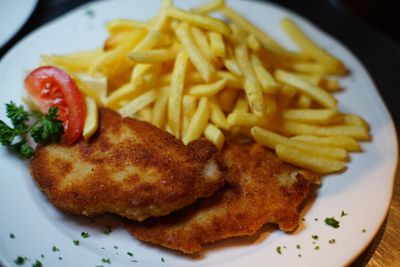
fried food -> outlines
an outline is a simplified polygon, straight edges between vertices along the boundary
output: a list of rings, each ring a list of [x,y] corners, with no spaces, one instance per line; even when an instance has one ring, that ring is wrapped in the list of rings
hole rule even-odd
[[[100,126],[97,133],[88,141],[81,141],[72,146],[53,144],[38,147],[30,167],[32,175],[42,190],[47,194],[50,201],[58,207],[68,213],[91,216],[103,213],[113,213],[135,220],[143,220],[149,217],[165,215],[190,204],[200,197],[208,197],[223,185],[223,178],[218,165],[218,152],[216,147],[210,142],[206,140],[197,140],[186,146],[173,136],[147,123],[130,118],[123,118],[113,111],[106,109],[101,109],[99,114]]]
[[[270,223],[277,224],[282,231],[292,231],[298,226],[299,218],[298,208],[308,195],[312,181],[318,181],[319,177],[314,173],[297,168],[282,162],[277,158],[274,152],[258,144],[245,145],[231,144],[225,144],[223,151],[223,161],[226,166],[226,185],[210,197],[199,200],[192,205],[167,216],[158,218],[152,218],[141,223],[126,221],[124,223],[129,232],[138,239],[189,254],[199,252],[203,245],[231,237],[253,235],[265,224]]]

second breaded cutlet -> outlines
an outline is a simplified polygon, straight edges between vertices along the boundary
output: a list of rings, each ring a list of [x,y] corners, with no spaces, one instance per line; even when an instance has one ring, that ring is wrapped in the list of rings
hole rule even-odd
[[[268,223],[277,224],[282,231],[292,231],[298,226],[299,218],[298,208],[306,198],[310,190],[311,182],[316,182],[319,178],[317,174],[294,167],[279,160],[274,152],[258,144],[248,145],[226,144],[223,149],[223,161],[226,166],[226,185],[209,198],[199,200],[190,206],[164,217],[150,219],[140,223],[128,221],[124,221],[125,226],[132,235],[141,240],[175,250],[190,254],[199,252],[204,245],[231,237],[254,235],[263,225]]]
[[[197,140],[186,146],[173,136],[147,123],[130,118],[122,118],[119,114],[107,109],[101,109],[99,116],[100,126],[97,133],[87,142],[83,140],[72,146],[60,144],[51,144],[38,147],[36,151],[30,167],[32,175],[41,189],[46,193],[50,201],[58,207],[68,213],[91,216],[104,213],[113,213],[134,220],[143,220],[149,217],[165,215],[171,212],[193,203],[197,198],[209,196],[222,186],[224,181],[218,166],[218,151],[212,143],[206,140]]]

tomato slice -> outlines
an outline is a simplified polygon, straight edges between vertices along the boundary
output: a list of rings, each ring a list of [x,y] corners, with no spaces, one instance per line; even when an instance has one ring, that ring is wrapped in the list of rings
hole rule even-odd
[[[86,113],[86,108],[84,99],[72,78],[64,71],[58,68],[50,66],[43,66],[32,71],[25,79],[25,87],[28,93],[39,108],[42,113],[47,113],[49,108],[54,106],[58,108],[59,119],[63,121],[64,125],[64,131],[63,140],[70,145],[76,142],[82,134]]]

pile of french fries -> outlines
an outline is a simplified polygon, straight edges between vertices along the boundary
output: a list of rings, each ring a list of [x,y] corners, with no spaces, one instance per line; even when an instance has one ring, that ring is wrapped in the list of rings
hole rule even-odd
[[[60,56],[42,56],[43,64],[55,65],[64,69],[74,77],[82,91],[92,104],[89,116],[94,116],[93,103],[118,111],[122,116],[135,118],[146,121],[180,138],[186,144],[203,136],[221,149],[226,139],[232,139],[240,142],[255,141],[275,151],[281,160],[322,174],[336,172],[344,169],[349,158],[348,152],[361,150],[358,141],[369,140],[368,124],[360,116],[338,112],[334,91],[340,90],[338,77],[347,74],[342,62],[316,44],[289,17],[282,20],[282,28],[298,47],[299,51],[289,51],[239,13],[226,5],[223,0],[216,0],[189,11],[174,7],[170,0],[165,0],[157,16],[146,22],[123,19],[112,20],[107,26],[109,37],[105,42],[103,49]],[[226,21],[209,16],[214,12],[220,12],[226,17]]]

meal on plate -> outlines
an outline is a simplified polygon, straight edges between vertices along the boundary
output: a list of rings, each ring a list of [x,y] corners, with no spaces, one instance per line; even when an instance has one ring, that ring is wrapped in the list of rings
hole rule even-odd
[[[191,10],[183,10],[174,6],[171,0],[164,0],[157,16],[145,22],[128,19],[115,19],[107,24],[108,37],[100,49],[64,55],[43,55],[41,65],[26,77],[24,101],[33,113],[12,102],[5,107],[12,126],[0,120],[0,142],[19,154],[32,159],[30,169],[33,177],[50,202],[67,213],[90,216],[106,213],[119,215],[123,224],[131,234],[141,240],[190,254],[199,252],[204,245],[231,237],[253,235],[266,223],[276,224],[282,231],[293,231],[298,225],[300,208],[315,183],[319,185],[321,175],[344,171],[351,152],[361,152],[359,141],[369,140],[369,126],[359,115],[340,112],[334,93],[341,90],[340,77],[348,73],[343,63],[311,40],[291,18],[284,18],[280,26],[298,47],[297,51],[290,51],[221,0],[214,0]]]

